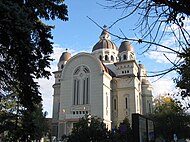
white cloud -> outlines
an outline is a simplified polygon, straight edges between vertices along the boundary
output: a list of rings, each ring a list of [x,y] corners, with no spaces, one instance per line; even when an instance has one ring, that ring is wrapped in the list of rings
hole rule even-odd
[[[177,60],[177,55],[172,53],[167,53],[167,51],[162,52],[156,51],[151,51],[145,54],[145,55],[151,59],[152,59],[159,63],[168,63],[175,62],[176,58]]]
[[[154,96],[162,95],[163,94],[167,94],[172,92],[173,89],[174,91],[175,85],[176,84],[174,84],[172,79],[166,79],[162,78],[164,79],[160,79],[157,81],[152,83],[154,89],[153,92]]]
[[[46,117],[52,117],[53,101],[53,90],[52,86],[54,83],[54,77],[52,73],[52,72],[57,70],[57,64],[61,55],[65,50],[66,49],[57,44],[53,44],[54,48],[53,47],[54,52],[51,56],[54,60],[51,64],[51,69],[47,69],[51,72],[51,77],[50,75],[49,79],[40,79],[38,80],[40,87],[40,92],[42,93],[43,105],[44,111],[47,111],[48,112],[48,116]]]
[[[52,87],[54,80],[53,76],[51,76],[48,81],[48,79],[40,79],[38,80],[40,85],[40,92],[42,93],[43,105],[43,110],[48,112],[48,116],[46,117],[51,117],[52,115],[51,111],[52,112],[53,95],[52,97],[53,93],[53,89]]]
[[[159,63],[170,63],[171,60],[171,62],[175,62],[175,61],[177,57],[177,54],[170,50],[163,47],[158,46],[158,47],[155,46],[151,48],[153,49],[148,52],[144,54],[151,59],[152,59]],[[163,42],[159,44],[166,46],[167,47],[173,48],[172,49],[177,51],[180,49],[176,47],[179,47],[175,44],[175,42],[176,44],[175,39],[174,37],[169,37],[166,39],[167,38],[163,39]]]
[[[187,46],[185,45],[179,45],[178,41],[177,40],[178,38],[181,42],[185,40],[182,35],[181,31],[180,31],[178,26],[174,24],[170,25],[172,26],[168,26],[168,28],[162,30],[165,30],[165,34],[163,38],[162,37],[162,42],[160,44],[170,48],[177,51],[180,51],[180,46]],[[177,58],[177,54],[168,49],[164,48],[165,47],[156,46],[152,46],[150,51],[145,54],[145,55],[151,59],[155,60],[157,62],[162,63],[166,63],[175,62],[176,58]],[[184,33],[186,38],[189,37],[187,34],[188,33],[190,33],[190,20],[186,18],[184,21],[184,29],[188,32],[186,33]],[[175,37],[174,35],[175,32]]]

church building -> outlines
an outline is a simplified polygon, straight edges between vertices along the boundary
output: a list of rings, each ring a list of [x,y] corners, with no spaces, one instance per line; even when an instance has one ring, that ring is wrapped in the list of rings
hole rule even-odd
[[[53,102],[52,135],[59,139],[63,134],[67,135],[71,133],[74,124],[82,117],[86,114],[88,114],[102,118],[108,129],[111,129],[117,126],[127,117],[131,123],[132,113],[138,113],[143,115],[152,112],[152,87],[147,76],[146,70],[143,64],[138,64],[136,57],[134,48],[129,41],[123,40],[118,48],[116,45],[111,39],[110,35],[106,28],[104,28],[100,36],[99,40],[94,46],[91,53],[84,53],[86,52],[79,53],[73,56],[67,51],[62,54],[59,61],[57,71],[53,72],[55,77],[53,100]]]

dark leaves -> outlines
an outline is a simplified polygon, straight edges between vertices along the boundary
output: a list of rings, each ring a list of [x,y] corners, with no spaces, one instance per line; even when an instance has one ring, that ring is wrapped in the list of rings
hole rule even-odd
[[[22,116],[30,120],[35,117],[31,115],[36,111],[36,105],[40,104],[42,99],[39,90],[39,86],[35,79],[44,77],[49,78],[50,72],[46,69],[50,67],[50,61],[53,61],[50,57],[51,53],[53,53],[52,39],[53,39],[51,32],[53,26],[47,25],[41,21],[40,17],[47,20],[58,18],[64,21],[68,20],[67,13],[67,7],[62,0],[16,0],[1,0],[0,3],[0,86],[1,92],[5,97],[11,94],[15,95],[20,105],[24,111],[22,111]],[[25,123],[25,119],[19,121],[23,122],[22,126],[27,126],[32,128],[28,133],[31,133],[38,130],[33,121],[30,121],[30,123]],[[5,115],[12,120],[12,116]],[[27,127],[22,127],[23,131],[27,129]],[[19,135],[13,140],[16,140],[20,135]],[[4,115],[4,114],[0,114],[0,117]],[[17,127],[17,125],[13,120],[13,122]],[[15,112],[11,113],[14,114]]]

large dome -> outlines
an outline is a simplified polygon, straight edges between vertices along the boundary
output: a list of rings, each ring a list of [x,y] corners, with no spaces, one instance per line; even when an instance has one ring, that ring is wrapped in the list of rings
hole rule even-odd
[[[130,51],[134,52],[134,48],[133,47],[129,41],[123,41],[120,46],[119,49],[119,53],[123,52],[124,51]]]
[[[111,41],[109,40],[103,39],[101,40],[97,43],[95,45],[92,50],[92,52],[99,49],[113,49],[118,50],[117,46]]]
[[[105,29],[103,29],[102,33],[101,33],[99,42],[97,42],[94,46],[92,50],[92,52],[96,50],[103,49],[111,49],[118,50],[118,48],[111,40],[109,32]]]
[[[63,52],[59,60],[59,62],[62,61],[67,61],[71,58],[71,54],[68,52]]]

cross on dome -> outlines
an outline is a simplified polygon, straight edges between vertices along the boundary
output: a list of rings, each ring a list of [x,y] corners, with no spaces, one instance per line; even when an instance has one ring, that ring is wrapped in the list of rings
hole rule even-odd
[[[107,26],[105,24],[103,27],[104,30],[107,30]]]

